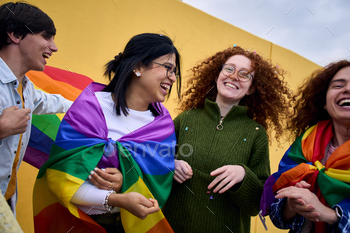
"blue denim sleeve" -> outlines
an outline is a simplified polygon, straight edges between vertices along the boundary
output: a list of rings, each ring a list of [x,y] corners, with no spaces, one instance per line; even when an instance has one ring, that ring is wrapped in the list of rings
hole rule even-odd
[[[298,215],[292,220],[287,222],[287,221],[283,219],[282,212],[282,208],[284,204],[286,199],[284,198],[282,199],[275,199],[275,201],[271,204],[270,209],[270,213],[269,215],[272,222],[277,228],[282,229],[290,229],[294,231],[292,232],[300,232],[301,228],[305,221],[305,218],[299,215]]]
[[[332,232],[337,232],[346,233],[350,232],[350,211],[343,206],[339,205],[336,205],[331,208],[334,209],[337,207],[340,209],[340,213],[341,217],[337,223],[331,226],[330,225],[331,231]]]

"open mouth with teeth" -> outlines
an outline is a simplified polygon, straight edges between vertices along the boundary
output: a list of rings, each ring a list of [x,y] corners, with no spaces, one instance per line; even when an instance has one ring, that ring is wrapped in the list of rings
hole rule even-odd
[[[42,55],[45,59],[49,59],[50,57],[50,55],[46,53],[43,53]]]
[[[162,84],[164,83],[160,84],[161,88],[165,91],[168,91],[170,89],[170,85],[168,84]]]
[[[224,83],[224,85],[233,89],[237,89],[239,88],[235,85],[231,83]]]
[[[338,101],[337,105],[341,106],[342,107],[350,108],[350,99],[343,99],[339,101]]]

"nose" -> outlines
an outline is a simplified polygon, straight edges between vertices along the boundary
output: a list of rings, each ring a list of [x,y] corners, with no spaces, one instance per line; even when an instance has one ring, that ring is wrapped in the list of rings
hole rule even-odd
[[[50,52],[57,52],[58,50],[58,49],[53,39],[53,37],[50,41],[49,46],[48,44],[48,48],[52,51]]]
[[[176,81],[176,76],[174,72],[168,72],[168,77],[172,82],[173,83],[177,82]]]
[[[239,80],[238,76],[238,72],[236,71],[230,75],[229,78],[235,80],[239,81],[237,80]]]
[[[350,82],[348,83],[347,84],[344,89],[344,93],[350,93]]]

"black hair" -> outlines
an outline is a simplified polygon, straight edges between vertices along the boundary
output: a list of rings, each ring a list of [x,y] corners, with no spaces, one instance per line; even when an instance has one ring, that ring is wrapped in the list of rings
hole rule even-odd
[[[56,29],[54,24],[51,18],[45,13],[37,7],[24,2],[9,2],[0,6],[0,50],[3,46],[11,44],[8,41],[8,33],[13,32],[17,36],[21,36],[23,39],[29,33],[38,34],[36,33],[46,32],[46,37],[50,37],[56,35]]]
[[[110,82],[103,90],[104,91],[112,92],[116,103],[116,109],[117,115],[121,115],[121,110],[125,116],[128,112],[126,101],[126,92],[132,76],[134,75],[133,70],[140,67],[142,65],[149,66],[153,60],[164,55],[171,54],[175,54],[176,58],[176,68],[178,69],[177,78],[177,90],[178,98],[180,98],[181,77],[180,68],[180,56],[171,39],[165,35],[150,33],[144,33],[132,37],[125,47],[123,52],[118,55],[112,60],[105,65],[106,69],[104,75],[109,78]],[[156,103],[150,103],[149,108],[155,116],[160,115],[160,106]],[[169,97],[171,91],[171,87],[167,96]]]

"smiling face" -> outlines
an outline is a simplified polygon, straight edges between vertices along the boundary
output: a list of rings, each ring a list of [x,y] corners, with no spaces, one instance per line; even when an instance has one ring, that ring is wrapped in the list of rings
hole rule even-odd
[[[19,41],[20,54],[22,58],[23,64],[26,70],[43,71],[46,64],[46,59],[50,58],[51,55],[58,50],[54,42],[54,37],[51,35],[49,35],[45,32],[40,32],[42,33],[34,34],[28,33],[24,38]]]
[[[228,59],[225,63],[234,66],[236,70],[235,73],[230,76],[226,75],[221,71],[217,80],[217,88],[218,92],[216,98],[216,102],[221,102],[226,103],[232,105],[238,105],[241,99],[246,95],[251,94],[250,88],[252,84],[252,79],[246,82],[242,82],[238,77],[238,72],[242,70],[251,70],[251,63],[250,59],[242,55],[234,55]]]
[[[167,77],[167,69],[163,66],[158,64],[163,64],[167,66],[171,66],[172,68],[176,66],[176,58],[175,54],[168,54],[162,56],[155,59],[151,62],[149,66],[142,66],[134,71],[141,73],[139,77],[136,76],[132,78],[128,91],[129,91],[127,103],[129,108],[136,110],[141,110],[147,108],[150,103],[157,102],[164,102],[170,88],[176,80],[176,77],[174,73],[169,72],[169,77]]]
[[[325,108],[331,117],[332,117],[333,123],[336,123],[349,126],[350,124],[350,67],[345,67],[338,71],[334,76],[331,81],[327,91]]]

